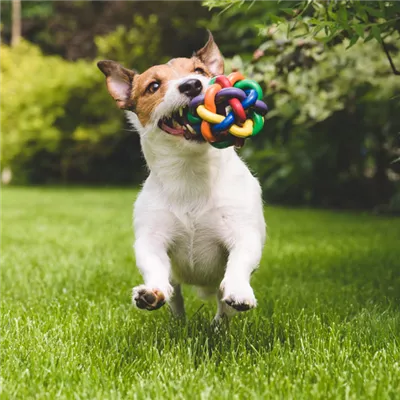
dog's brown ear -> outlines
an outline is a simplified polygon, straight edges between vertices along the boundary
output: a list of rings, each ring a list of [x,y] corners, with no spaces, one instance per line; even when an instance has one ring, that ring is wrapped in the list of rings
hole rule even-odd
[[[200,59],[207,67],[214,76],[224,74],[224,61],[221,53],[218,47],[213,38],[212,32],[208,31],[209,37],[207,42],[204,47],[197,51],[194,55]]]
[[[107,87],[109,92],[116,102],[119,108],[133,110],[133,104],[131,100],[131,95],[136,72],[123,67],[115,61],[105,60],[97,63],[98,68],[102,71],[106,78]]]

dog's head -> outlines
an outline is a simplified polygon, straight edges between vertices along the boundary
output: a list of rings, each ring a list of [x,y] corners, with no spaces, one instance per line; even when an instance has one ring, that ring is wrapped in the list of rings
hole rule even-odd
[[[170,60],[167,64],[154,66],[140,74],[132,70],[127,69],[114,61],[99,61],[98,66],[106,77],[108,91],[117,103],[118,107],[127,111],[129,118],[133,123],[141,136],[167,135],[174,141],[195,141],[194,136],[190,133],[191,128],[182,116],[191,99],[195,97],[204,91],[211,77],[222,74],[224,70],[224,64],[222,56],[210,32],[209,38],[205,46],[199,50],[190,58],[177,58]]]

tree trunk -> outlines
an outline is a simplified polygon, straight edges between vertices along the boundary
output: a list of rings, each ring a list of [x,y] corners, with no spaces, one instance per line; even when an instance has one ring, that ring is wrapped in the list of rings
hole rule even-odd
[[[11,42],[11,46],[15,46],[19,43],[21,36],[21,0],[12,0],[12,31]]]

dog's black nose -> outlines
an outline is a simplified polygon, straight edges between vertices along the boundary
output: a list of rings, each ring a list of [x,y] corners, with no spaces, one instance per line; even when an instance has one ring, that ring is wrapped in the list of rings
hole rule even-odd
[[[190,98],[193,98],[201,93],[203,87],[201,81],[197,79],[189,79],[181,84],[179,87],[179,91],[183,94],[184,94]]]

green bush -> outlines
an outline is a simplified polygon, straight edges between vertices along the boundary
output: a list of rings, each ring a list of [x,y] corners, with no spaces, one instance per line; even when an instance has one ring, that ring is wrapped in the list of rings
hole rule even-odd
[[[18,46],[14,48],[1,46],[1,84],[2,110],[1,116],[2,154],[1,166],[12,168],[14,183],[79,182],[113,182],[122,183],[141,179],[140,172],[141,160],[137,150],[133,155],[128,153],[128,145],[136,149],[140,147],[135,133],[125,129],[123,115],[115,106],[105,87],[104,78],[93,62],[80,61],[72,63],[55,56],[44,56],[38,48],[24,41]]]
[[[123,64],[127,67],[137,70],[141,72],[151,66],[151,60],[154,60],[153,63],[160,63],[164,60],[160,60],[160,39],[161,33],[157,15],[151,15],[147,18],[137,15],[133,17],[132,26],[129,30],[125,26],[119,25],[114,32],[107,35],[96,37],[95,41],[98,51],[98,57],[117,61]]]
[[[348,39],[328,49],[317,41],[300,39],[305,35],[299,27],[294,33],[295,39],[287,39],[287,26],[282,23],[267,30],[263,41],[251,59],[237,56],[228,61],[228,68],[244,71],[246,75],[258,81],[265,89],[266,99],[271,111],[268,115],[264,131],[243,149],[243,154],[255,169],[260,177],[267,201],[292,204],[303,204],[345,207],[371,207],[378,204],[387,203],[394,192],[399,178],[399,163],[393,163],[399,143],[400,123],[398,116],[400,108],[400,79],[392,73],[385,55],[377,42],[358,44],[348,50]],[[400,66],[400,55],[395,34],[385,38],[395,61]]]
[[[350,207],[371,207],[382,203],[392,208],[399,203],[394,195],[400,176],[400,163],[392,162],[397,158],[400,138],[400,78],[393,75],[378,39],[369,41],[374,24],[364,22],[357,32],[367,43],[355,43],[344,23],[342,5],[337,15],[329,8],[329,20],[316,24],[314,7],[320,7],[321,2],[312,2],[305,12],[295,13],[294,3],[265,2],[253,2],[250,7],[231,7],[223,13],[214,13],[211,19],[203,20],[203,15],[191,17],[189,26],[181,14],[172,20],[151,6],[143,16],[136,13],[131,25],[117,26],[115,32],[95,39],[99,57],[113,59],[140,71],[175,55],[187,55],[188,43],[197,42],[191,34],[201,25],[212,30],[223,53],[227,56],[227,69],[238,69],[263,85],[270,110],[264,132],[246,144],[242,153],[259,176],[267,201],[292,204]],[[36,46],[23,42],[17,48],[1,47],[2,103],[1,123],[2,139],[2,167],[11,167],[15,182],[38,183],[52,182],[137,183],[144,177],[138,136],[124,122],[123,114],[115,106],[104,85],[104,78],[93,62],[83,61],[73,63],[54,56],[44,56]],[[384,38],[395,65],[400,66],[399,33],[394,31]],[[176,34],[178,38],[187,35],[187,40],[180,50],[169,38]],[[182,6],[171,2],[169,12],[173,15]],[[331,33],[330,47],[323,44]],[[318,28],[328,23],[328,33]],[[224,1],[212,0],[217,5]]]

